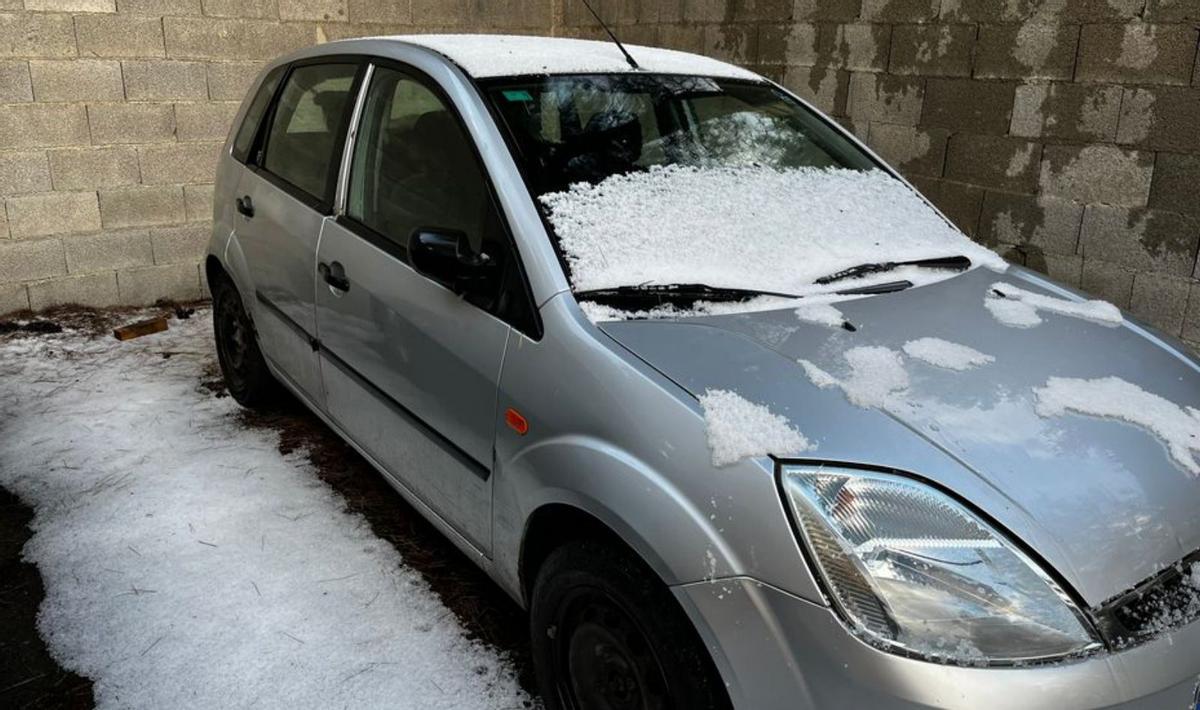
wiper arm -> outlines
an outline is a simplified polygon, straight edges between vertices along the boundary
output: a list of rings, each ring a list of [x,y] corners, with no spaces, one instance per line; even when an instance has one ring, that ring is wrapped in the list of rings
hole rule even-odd
[[[723,301],[737,301],[762,296],[771,296],[785,298],[802,298],[795,294],[761,290],[711,286],[704,284],[644,284],[601,289],[595,289],[576,292],[578,298],[595,301],[638,300],[679,301],[692,302],[704,300]]]
[[[888,262],[868,263],[855,266],[818,278],[813,282],[819,285],[825,285],[838,281],[878,273],[890,271],[905,266],[913,266],[960,271],[970,268],[971,262],[969,258],[959,255],[898,262]]]

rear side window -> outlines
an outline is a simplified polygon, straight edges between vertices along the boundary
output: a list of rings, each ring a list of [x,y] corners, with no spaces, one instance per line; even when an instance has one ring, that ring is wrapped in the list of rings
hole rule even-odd
[[[319,201],[329,202],[336,175],[340,148],[352,99],[351,93],[358,64],[323,64],[297,67],[292,71],[283,87],[268,129],[264,154],[261,167]]]
[[[232,153],[234,158],[243,163],[246,161],[263,117],[267,110],[283,72],[284,67],[278,67],[266,76],[247,109],[244,119],[235,136]]]

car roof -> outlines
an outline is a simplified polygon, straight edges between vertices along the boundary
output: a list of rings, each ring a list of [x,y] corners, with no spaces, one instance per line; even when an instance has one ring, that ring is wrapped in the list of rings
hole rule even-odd
[[[509,35],[425,34],[363,38],[375,41],[387,41],[418,46],[445,56],[473,77],[481,79],[507,76],[596,73],[646,73],[701,76],[762,81],[762,77],[745,69],[704,56],[672,50],[626,44],[627,49],[641,68],[634,71],[613,42],[553,37]]]

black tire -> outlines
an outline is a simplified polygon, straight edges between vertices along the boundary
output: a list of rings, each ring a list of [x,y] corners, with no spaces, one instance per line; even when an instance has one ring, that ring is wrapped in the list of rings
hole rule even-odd
[[[620,548],[593,541],[577,541],[564,544],[549,555],[538,572],[532,592],[530,614],[532,651],[543,701],[547,710],[728,710],[731,706],[722,682],[697,632],[665,585],[640,559]]]
[[[228,391],[239,404],[248,408],[261,409],[278,402],[281,389],[268,368],[258,344],[256,332],[236,287],[228,277],[221,277],[212,284],[214,334],[219,365]]]

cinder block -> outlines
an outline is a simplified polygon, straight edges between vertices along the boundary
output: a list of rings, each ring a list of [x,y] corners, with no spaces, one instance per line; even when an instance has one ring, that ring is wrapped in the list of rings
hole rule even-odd
[[[910,125],[916,125],[922,113],[922,108],[925,97],[925,81],[918,78],[866,73],[853,73],[850,79],[848,113],[853,119]]]
[[[184,264],[146,267],[119,271],[117,275],[120,301],[126,306],[149,305],[161,299],[184,301],[197,300],[200,296],[199,275],[196,264]]]
[[[659,25],[659,44],[663,47],[676,50],[697,53],[702,52],[704,47],[702,32],[692,25],[674,24]],[[815,46],[815,33],[812,39]],[[815,60],[806,63],[812,64]]]
[[[78,39],[79,55],[86,57],[118,58],[123,57],[161,57],[165,55],[162,22],[158,17],[122,15],[79,15],[75,17],[75,33]]]
[[[889,163],[906,175],[916,174],[932,177],[941,177],[944,167],[948,132],[940,129],[924,130],[909,126],[871,122],[869,131],[868,144]]]
[[[1146,5],[1145,18],[1152,22],[1191,22],[1200,21],[1200,4],[1193,0],[1149,0]]]
[[[348,0],[348,19],[355,23],[379,23],[412,24],[414,20],[411,2],[395,2],[391,0]],[[586,23],[591,24],[592,18],[580,4],[572,3],[567,3],[564,9],[564,23],[571,24],[573,20],[577,22],[586,18]]]
[[[279,16],[283,20],[342,21],[347,20],[347,0],[279,0],[278,7]]]
[[[1015,93],[1015,84],[1010,82],[984,81],[965,79],[953,79],[933,78],[927,81],[924,107],[919,124],[923,127],[934,127],[1002,135],[1007,133],[1010,125]]]
[[[1073,76],[1080,29],[1078,25],[1066,25],[1055,22],[980,26],[973,75],[977,78],[1049,79],[1071,80]]]
[[[760,25],[758,43],[758,63],[768,65],[812,66],[818,64],[817,53],[817,29],[814,25],[802,23],[793,24]],[[683,32],[695,34],[695,30],[686,27]],[[660,31],[660,40],[664,40]]]
[[[263,62],[209,62],[207,66],[207,73],[210,99],[220,101],[234,101],[241,102],[263,67]]]
[[[219,17],[268,18],[273,19],[278,18],[278,10],[276,0],[202,0],[203,13],[208,16]]]
[[[24,6],[27,11],[44,12],[70,12],[93,13],[112,13],[116,12],[115,0],[24,0]]]
[[[792,0],[741,0],[740,2],[732,3],[726,15],[732,14],[731,20],[738,22],[745,22],[776,21],[787,19],[791,16],[793,4]],[[644,0],[626,0],[622,3],[610,1],[604,8],[606,12],[619,13],[616,7],[627,7],[631,9]],[[637,19],[633,12],[626,11],[624,19],[631,20]]]
[[[1041,255],[1044,268],[1039,269],[1052,279],[1076,288],[1080,288],[1082,280],[1082,269],[1083,261],[1082,257],[1075,255],[1062,255],[1046,253]]]
[[[1148,201],[1154,160],[1152,154],[1101,145],[1083,146],[1047,146],[1043,156],[1040,179],[1041,190],[1045,194],[1090,203],[1129,206],[1145,206]]]
[[[0,13],[0,57],[43,58],[56,58],[71,57],[77,54],[74,29],[71,16],[63,14],[22,13]]]
[[[1200,220],[1200,155],[1192,155],[1165,153],[1159,153],[1156,158],[1150,193],[1149,206],[1153,208],[1173,210]]]
[[[1077,141],[1113,141],[1116,137],[1122,94],[1122,87],[1071,84],[1067,83],[1024,84],[1017,87],[1010,131],[1011,135],[1032,138],[1043,137]]]
[[[1120,143],[1137,145],[1162,150],[1184,152],[1200,152],[1200,128],[1200,92],[1192,88],[1170,87],[1155,87],[1151,88],[1126,88],[1121,111],[1121,120],[1117,138]]]
[[[1173,212],[1140,208],[1125,208],[1107,205],[1089,205],[1085,211],[1081,232],[1079,249],[1084,258],[1097,257],[1131,269],[1153,271],[1184,276],[1191,275],[1196,263],[1197,248],[1200,243],[1200,222]]]
[[[170,15],[181,16],[201,15],[201,0],[120,0],[119,10],[120,14],[135,15],[148,15],[158,17]]]
[[[1113,24],[1089,24],[1083,26],[1076,79],[1080,81],[1127,82],[1186,85],[1190,82],[1197,44],[1197,28],[1186,25],[1161,25],[1136,23],[1123,25]]]
[[[50,172],[55,190],[79,190],[137,184],[140,179],[136,151],[133,147],[97,147],[93,148],[50,150],[49,155]]]
[[[995,192],[989,191],[984,199],[980,228],[980,239],[985,243],[1002,243],[1030,245],[1047,254],[1072,255],[1076,254],[1084,207],[1078,203],[1048,197]]]
[[[201,222],[174,227],[154,229],[151,233],[154,263],[159,265],[181,263],[196,264],[203,260],[211,234],[211,225],[205,222]]]
[[[28,62],[19,60],[2,60],[0,64],[0,103],[11,103],[28,102],[33,100],[32,86]]]
[[[25,148],[76,145],[87,145],[89,141],[86,112],[83,105],[67,105],[26,103],[18,104],[0,105],[0,148]]]
[[[411,0],[414,22],[424,25],[454,28],[462,26],[473,19],[474,3],[470,3],[465,0]],[[611,1],[604,6],[610,24],[616,26],[629,25],[633,18],[633,4],[627,0],[623,1]]]
[[[12,196],[25,193],[44,192],[52,189],[50,168],[45,153],[41,151],[20,151],[16,152],[0,152],[0,196]]]
[[[793,18],[797,20],[831,22],[853,22],[859,18],[862,10],[863,0],[795,0],[793,7]]]
[[[167,17],[162,20],[169,57],[188,59],[272,59],[286,52],[313,44],[316,39],[313,29],[301,24],[285,24],[263,20],[191,18],[179,18]]]
[[[138,151],[141,170],[142,183],[147,185],[193,183],[210,183],[214,180],[218,155],[223,143],[167,143],[159,145],[139,147]]]
[[[122,62],[126,96],[129,101],[163,100],[202,100],[208,98],[208,90],[205,65],[200,62],[168,61],[156,60],[135,60]]]
[[[811,103],[822,112],[835,116],[845,115],[850,81],[850,72],[820,67],[810,67],[788,66],[786,70],[783,84],[790,90]]]
[[[57,238],[36,240],[11,240],[0,243],[0,284],[5,284],[49,278],[67,274],[62,242]]]
[[[1033,193],[1037,185],[1038,169],[1042,147],[1039,143],[1014,138],[957,133],[950,137],[947,154],[946,177],[963,182],[1007,192]]]
[[[927,25],[897,25],[894,30],[888,70],[896,74],[917,74],[927,76],[945,76],[966,77],[971,75],[972,53],[976,35],[976,27],[971,25],[931,24]]]
[[[100,216],[95,192],[50,192],[9,198],[6,203],[10,232],[14,238],[35,237],[96,230],[100,228]]]
[[[214,185],[184,185],[185,210],[187,222],[212,220],[214,213]]]
[[[1189,288],[1188,304],[1182,329],[1182,337],[1190,341],[1200,341],[1200,283],[1193,282]]]
[[[967,235],[973,237],[978,233],[979,220],[981,212],[984,190],[976,186],[944,180],[940,180],[916,176],[912,180],[924,196],[932,203],[956,226]]]
[[[153,253],[149,234],[145,231],[109,231],[103,233],[71,236],[63,238],[68,272],[72,274],[89,273],[141,266],[148,266],[154,263]]]
[[[232,122],[240,106],[239,102],[204,102],[202,103],[176,103],[175,110],[178,140],[182,142],[201,141],[224,141],[228,136]]]
[[[92,142],[98,145],[109,144],[149,143],[174,140],[175,129],[174,110],[171,103],[108,103],[88,105],[88,113]]]
[[[37,311],[61,305],[79,305],[93,307],[105,307],[119,304],[116,272],[106,272],[77,276],[70,276],[32,283],[28,285],[29,299],[33,310]]]
[[[102,224],[106,229],[174,224],[183,223],[185,216],[182,188],[178,186],[154,186],[99,191]]]
[[[751,62],[757,55],[757,26],[748,24],[725,24],[721,25],[706,25],[703,29],[703,54],[728,62],[742,64]]]
[[[0,284],[0,316],[4,316],[15,312],[28,310],[30,306],[27,286],[15,284]]]
[[[99,101],[119,101],[125,98],[122,82],[120,62],[105,60],[76,60],[32,60],[30,64],[34,96],[37,101],[56,102]]]
[[[863,0],[861,16],[865,20],[876,22],[896,23],[917,22],[929,22],[937,19],[940,0]]]
[[[1123,309],[1128,309],[1131,300],[1134,271],[1109,262],[1098,259],[1085,257],[1083,263],[1081,288],[1099,299],[1105,300]]]
[[[889,25],[875,24],[844,24],[840,25],[821,25],[817,34],[816,57],[816,65],[833,67],[857,71],[883,71],[887,68],[892,29]]]
[[[1157,273],[1144,273],[1135,273],[1130,308],[1132,314],[1171,335],[1178,337],[1182,331],[1189,293],[1192,283],[1190,279],[1168,276]]]

